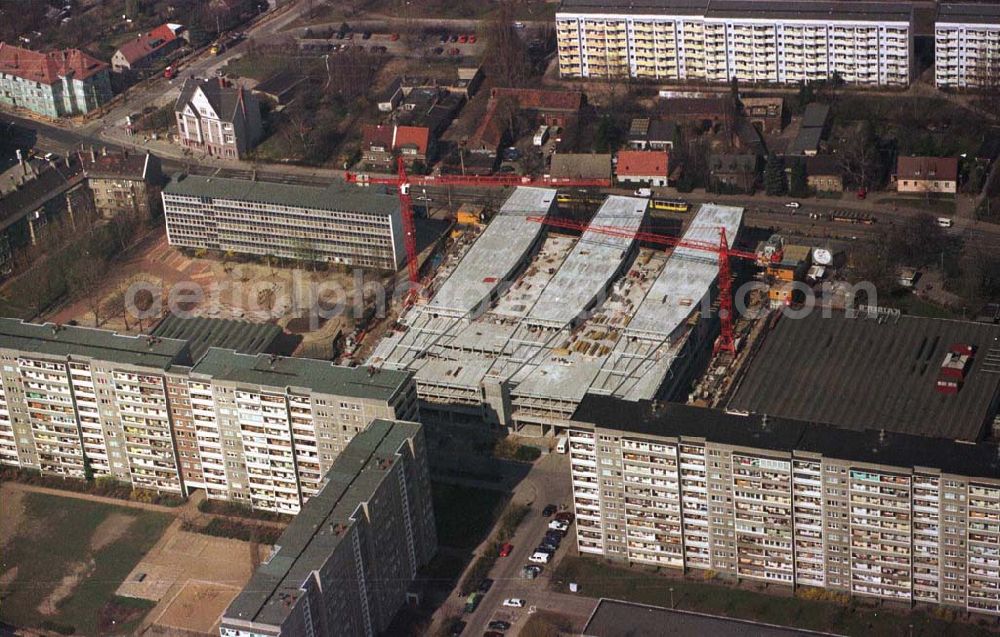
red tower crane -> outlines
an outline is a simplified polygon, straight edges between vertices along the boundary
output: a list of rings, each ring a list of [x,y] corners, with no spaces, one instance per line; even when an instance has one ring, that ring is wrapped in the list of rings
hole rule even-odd
[[[500,187],[518,186],[567,187],[606,187],[611,185],[609,179],[582,179],[536,178],[512,175],[486,176],[446,175],[426,176],[411,176],[407,174],[403,157],[399,157],[397,164],[397,175],[388,177],[372,177],[362,173],[345,172],[345,182],[363,185],[387,185],[397,189],[399,196],[409,280],[411,284],[419,283],[419,271],[414,222],[410,190],[413,185],[424,186],[446,185],[465,186]],[[411,286],[410,297],[416,292],[415,286]]]
[[[724,227],[718,227],[720,240],[717,244],[709,241],[695,240],[667,236],[644,231],[635,231],[621,227],[589,224],[568,219],[533,216],[527,220],[561,228],[583,231],[592,231],[602,234],[619,237],[634,238],[638,240],[714,253],[717,257],[719,266],[719,313],[721,326],[720,335],[715,344],[713,352],[725,351],[735,354],[735,346],[732,325],[732,278],[729,259],[733,257],[756,261],[755,253],[730,248]]]

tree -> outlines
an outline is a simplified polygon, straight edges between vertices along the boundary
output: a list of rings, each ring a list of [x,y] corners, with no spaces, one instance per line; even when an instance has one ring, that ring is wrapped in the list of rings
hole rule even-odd
[[[594,139],[595,150],[599,152],[615,152],[620,146],[624,139],[624,132],[612,115],[606,114],[601,119],[598,124]]]
[[[938,262],[942,253],[948,249],[948,239],[941,227],[937,225],[936,219],[928,212],[912,217],[910,217],[892,227],[885,239],[888,256],[894,266],[905,265],[915,267],[922,267]]]
[[[765,169],[765,190],[767,195],[772,196],[777,196],[784,195],[787,190],[786,178],[784,170],[784,164],[781,158],[772,152],[768,157]]]
[[[514,25],[513,6],[510,0],[501,0],[493,17],[486,22],[483,28],[483,34],[486,44],[483,53],[483,65],[494,86],[503,87],[518,87],[526,84],[531,74],[531,64],[526,44]]]
[[[793,161],[790,168],[789,188],[789,192],[792,196],[799,197],[805,197],[809,195],[808,179],[805,160],[799,158]]]
[[[98,327],[100,323],[102,305],[99,289],[106,268],[106,264],[103,260],[86,252],[81,258],[74,261],[66,276],[69,289],[72,295],[82,298],[94,317],[94,326]]]
[[[841,165],[854,187],[868,189],[873,185],[875,178],[880,172],[879,142],[870,121],[863,121],[859,126],[856,134],[848,137],[839,154]]]

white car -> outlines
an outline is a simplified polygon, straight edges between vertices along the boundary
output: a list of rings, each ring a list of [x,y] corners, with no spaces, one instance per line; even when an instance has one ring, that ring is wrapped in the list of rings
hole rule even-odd
[[[794,201],[785,204],[785,207],[790,208],[796,209],[801,207],[801,203]]]
[[[505,607],[514,608],[523,608],[525,605],[525,600],[518,598],[509,598],[504,600],[502,605]]]
[[[548,553],[540,551],[536,551],[528,558],[529,562],[540,564],[548,564],[552,556]]]
[[[564,521],[558,520],[552,520],[548,525],[548,529],[564,532],[568,529],[568,525]]]
[[[634,191],[634,196],[639,197],[649,197],[653,194],[650,188],[639,188]]]

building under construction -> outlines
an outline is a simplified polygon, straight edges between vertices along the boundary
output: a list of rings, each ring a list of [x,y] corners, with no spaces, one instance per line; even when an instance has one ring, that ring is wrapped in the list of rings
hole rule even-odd
[[[414,371],[421,408],[509,427],[527,435],[543,435],[562,429],[586,394],[595,393],[634,400],[670,398],[684,388],[716,329],[707,311],[713,299],[718,269],[717,254],[692,248],[675,248],[671,253],[643,246],[631,235],[646,223],[647,199],[609,195],[580,238],[546,232],[540,220],[555,210],[556,190],[518,187],[490,223],[475,236],[466,235],[437,272],[428,302],[413,305],[377,347],[370,361],[374,365]],[[683,239],[717,244],[721,227],[732,246],[742,223],[742,208],[704,204],[693,219]],[[614,227],[622,236],[599,231]]]

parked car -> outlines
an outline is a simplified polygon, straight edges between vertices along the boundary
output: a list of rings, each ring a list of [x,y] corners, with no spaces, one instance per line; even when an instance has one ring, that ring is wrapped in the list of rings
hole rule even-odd
[[[801,206],[800,202],[792,201],[785,204],[785,207],[788,208],[796,209],[801,207]]]
[[[554,533],[555,534],[547,534],[543,540],[543,544],[549,544],[553,545],[558,548],[559,545],[561,544],[562,536]]]
[[[448,42],[448,36],[446,33],[445,35],[441,35],[439,39],[439,42],[443,44]]]
[[[481,582],[478,588],[478,592],[485,595],[490,589],[494,583],[494,580],[488,578],[484,578]]]
[[[518,598],[508,598],[503,601],[503,606],[513,608],[523,608],[525,605],[525,600]]]
[[[394,33],[389,36],[390,41],[397,41],[400,39],[400,35],[398,33]]]
[[[650,197],[652,193],[651,188],[639,188],[634,191],[634,196],[641,197]]]
[[[508,557],[513,549],[513,545],[509,543],[505,543],[500,546],[499,552],[499,557]]]
[[[560,520],[556,519],[549,522],[548,527],[550,529],[559,531],[564,532],[568,529],[569,524],[567,522]]]
[[[867,189],[863,188],[859,188],[856,193],[856,197],[860,200],[862,200],[866,199],[868,192],[867,194]]]
[[[466,35],[465,36],[464,34],[459,36],[457,42],[462,44],[466,43],[468,39]]]
[[[457,42],[458,38],[458,36],[454,34],[453,34],[449,36],[448,41],[448,42],[453,43]]]
[[[501,620],[494,620],[488,623],[488,627],[490,630],[494,630],[503,632],[510,629],[511,625],[510,622],[505,621]]]
[[[362,38],[363,40],[367,40],[371,38],[372,37],[372,33],[368,31],[367,31],[362,34]]]
[[[469,35],[468,40],[469,43],[471,44],[476,42],[477,41],[477,37],[474,35]]]
[[[574,521],[575,517],[573,513],[568,511],[564,511],[556,514],[555,519],[565,522],[568,525]]]
[[[448,51],[449,55],[453,56],[457,56],[460,54],[460,50],[457,48],[453,48]]]
[[[449,637],[460,637],[462,633],[466,627],[466,622],[461,620],[455,620],[451,625],[449,631]]]
[[[537,550],[542,551],[550,552],[554,553],[558,549],[559,545],[549,540],[547,540],[540,544]]]
[[[540,551],[536,551],[528,558],[530,562],[537,564],[546,564],[550,561],[551,557],[549,553]]]
[[[544,568],[535,564],[530,564],[532,565],[527,565],[522,568],[522,577],[529,579],[533,579],[537,578]]]
[[[543,508],[542,513],[543,517],[549,517],[557,512],[558,507],[553,504],[549,504]]]
[[[439,55],[443,54],[444,50],[442,47],[437,47],[432,50],[433,55]]]

